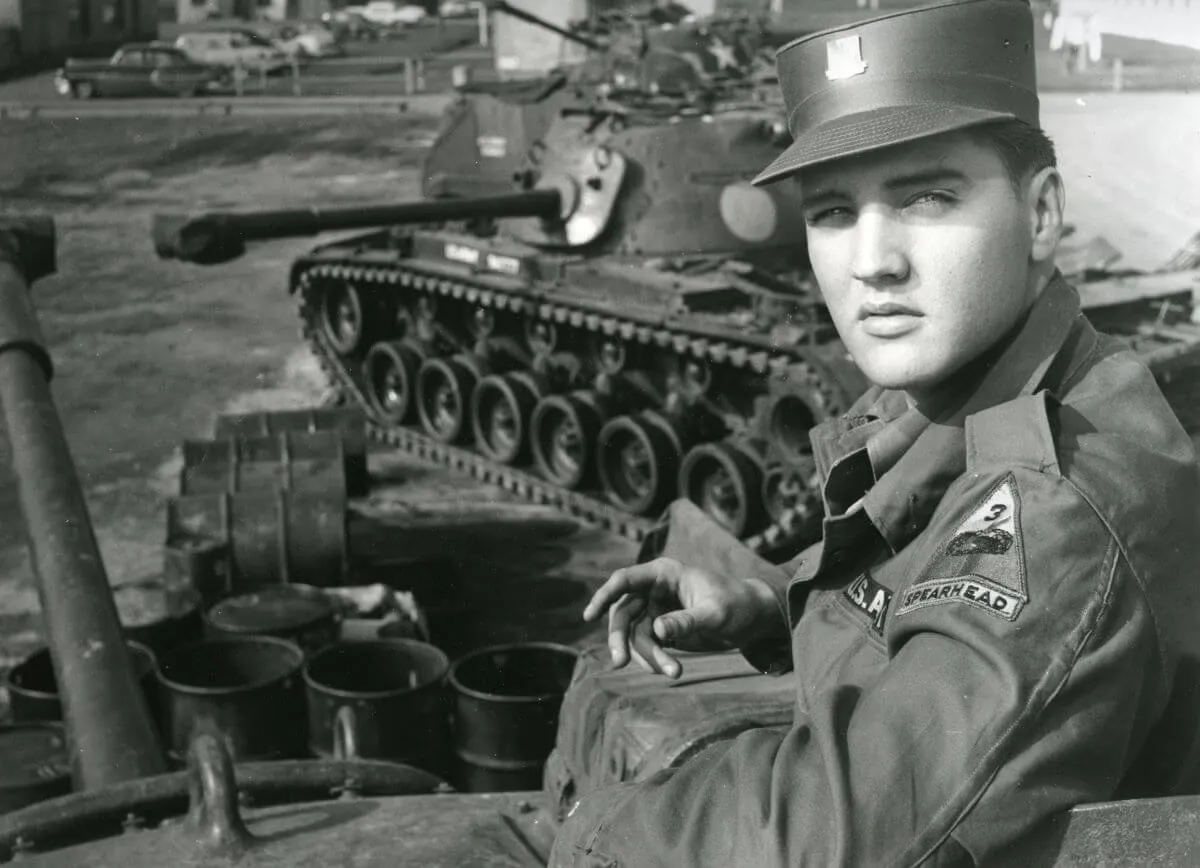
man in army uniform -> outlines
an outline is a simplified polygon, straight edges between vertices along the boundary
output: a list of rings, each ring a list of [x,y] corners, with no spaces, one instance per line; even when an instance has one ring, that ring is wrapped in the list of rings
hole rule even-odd
[[[1200,562],[1200,477],[1193,448],[1147,369],[1123,343],[1098,334],[1081,314],[1079,296],[1054,267],[1066,200],[1052,145],[1039,128],[1031,11],[1025,0],[955,0],[804,37],[776,56],[794,142],[755,182],[789,184],[802,201],[810,259],[834,322],[850,353],[874,386],[845,414],[810,432],[825,508],[823,539],[785,567],[744,568],[746,557],[689,559],[687,539],[712,550],[713,527],[697,527],[695,508],[673,506],[665,557],[617,571],[589,602],[585,619],[608,614],[611,657],[678,678],[681,650],[737,648],[762,671],[790,672],[796,683],[795,722],[787,732],[754,729],[644,781],[602,789],[576,802],[555,843],[552,866],[986,865],[1030,845],[1047,819],[1084,802],[1190,791],[1200,767],[1200,620],[1195,589]]]

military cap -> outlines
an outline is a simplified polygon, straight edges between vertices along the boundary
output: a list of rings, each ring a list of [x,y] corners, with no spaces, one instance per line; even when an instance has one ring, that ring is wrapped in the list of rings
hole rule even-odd
[[[909,9],[810,34],[788,43],[777,52],[776,61],[792,144],[753,181],[759,185],[778,180],[814,164],[996,120],[1018,119],[1039,127],[1033,16],[1028,0],[953,0]]]

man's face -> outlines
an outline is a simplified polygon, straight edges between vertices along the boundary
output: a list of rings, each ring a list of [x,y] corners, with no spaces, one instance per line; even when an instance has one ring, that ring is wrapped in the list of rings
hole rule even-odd
[[[929,392],[1008,333],[1034,298],[1035,288],[1030,285],[1031,217],[1023,196],[1017,193],[997,153],[961,135],[949,134],[812,167],[801,175],[798,192],[804,203],[808,248],[814,272],[836,327],[856,363],[874,384],[918,396]]]

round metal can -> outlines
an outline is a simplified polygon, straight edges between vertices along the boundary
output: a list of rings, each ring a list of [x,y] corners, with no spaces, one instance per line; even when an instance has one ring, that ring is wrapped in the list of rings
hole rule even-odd
[[[454,735],[459,789],[472,792],[486,792],[539,789],[545,762],[554,745],[561,705],[578,657],[578,651],[558,644],[534,642],[492,646],[474,652],[456,660],[449,673],[449,682],[454,694]]]
[[[5,674],[4,685],[8,693],[12,718],[18,723],[56,721],[62,721],[62,708],[52,659],[48,648],[41,648],[28,656]],[[155,677],[156,661],[154,653],[144,645],[135,641],[127,640],[136,677],[143,690],[153,717],[158,721],[157,682]]]
[[[114,589],[113,596],[124,635],[150,649],[155,654],[160,656],[174,648],[203,638],[203,622],[200,594],[190,587],[171,587],[163,581],[152,580],[123,585]]]
[[[312,653],[336,641],[339,633],[340,620],[335,602],[317,587],[295,584],[269,586],[256,591],[228,598],[211,607],[206,614],[207,633],[215,638],[225,635],[256,635],[271,636],[296,642],[306,653]]]
[[[179,587],[191,587],[199,595],[203,604],[210,605],[234,592],[231,582],[229,544],[216,539],[187,535],[179,535],[167,541],[164,547],[163,573],[167,584]]]
[[[305,700],[301,677],[305,654],[296,643],[269,636],[231,636],[217,639],[208,639],[175,649],[161,660],[158,671],[165,717],[166,740],[173,759],[177,761],[186,756],[191,739],[199,732],[214,732],[224,739],[235,760],[260,760],[303,757],[306,741]]]
[[[0,725],[0,813],[6,813],[40,801],[68,794],[72,787],[70,761],[64,729],[61,725],[50,723],[26,723],[13,725]]]
[[[167,500],[167,537],[190,536],[209,537],[226,543],[229,548],[229,580],[234,590],[294,582],[328,586],[343,584],[349,566],[348,517],[345,493],[335,490],[293,490],[273,488],[174,497]]]
[[[364,759],[385,759],[402,762],[438,773],[445,761],[449,730],[444,686],[450,663],[444,652],[432,645],[408,638],[355,642],[344,642],[328,647],[311,658],[304,671],[309,713],[309,748],[315,755],[328,758],[337,754],[335,742],[339,735],[350,745],[345,752]]]

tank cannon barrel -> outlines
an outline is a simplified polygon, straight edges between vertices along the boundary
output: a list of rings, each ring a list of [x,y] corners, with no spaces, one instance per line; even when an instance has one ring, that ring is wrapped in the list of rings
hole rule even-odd
[[[552,220],[561,218],[563,199],[558,189],[536,189],[530,191],[486,197],[419,201],[393,205],[335,208],[314,207],[254,212],[212,212],[190,215],[161,214],[154,217],[153,233],[156,252],[162,258],[173,258],[201,264],[215,264],[229,261],[243,255],[246,242],[308,236],[323,232],[457,220],[535,217]]]
[[[0,406],[9,441],[12,469],[37,585],[45,636],[51,654],[69,736],[76,789],[92,789],[165,771],[165,762],[152,720],[135,677],[83,494],[49,386],[52,369],[29,293],[29,283],[54,271],[54,224],[48,220],[0,220]]]

